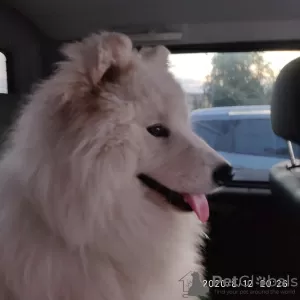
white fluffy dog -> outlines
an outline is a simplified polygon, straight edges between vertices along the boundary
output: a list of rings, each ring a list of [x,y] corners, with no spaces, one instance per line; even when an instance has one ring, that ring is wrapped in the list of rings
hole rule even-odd
[[[94,34],[81,41],[66,46],[64,50],[67,60],[61,63],[54,75],[39,86],[23,109],[9,138],[6,150],[0,163],[0,300],[171,300],[182,299],[182,286],[178,280],[188,272],[198,269],[197,247],[203,228],[199,219],[205,222],[208,217],[208,206],[204,194],[216,187],[211,176],[217,167],[225,163],[221,157],[191,131],[183,92],[168,70],[168,51],[165,47],[145,48],[139,52],[132,49],[132,43],[128,37],[115,33]]]

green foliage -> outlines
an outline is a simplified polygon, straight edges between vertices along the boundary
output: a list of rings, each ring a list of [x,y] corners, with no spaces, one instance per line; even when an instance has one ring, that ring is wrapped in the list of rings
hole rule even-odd
[[[246,52],[244,53],[218,53],[213,56],[212,61],[212,65],[213,67],[210,75],[206,79],[204,86],[204,101],[210,102],[212,106],[224,106],[269,104],[271,95],[271,90],[275,77],[273,72],[269,65],[265,62],[263,57],[260,53],[254,52]]]

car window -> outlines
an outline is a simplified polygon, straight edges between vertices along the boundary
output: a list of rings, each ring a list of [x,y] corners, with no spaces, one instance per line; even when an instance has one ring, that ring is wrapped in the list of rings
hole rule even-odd
[[[289,154],[287,144],[287,142],[273,133],[270,119],[259,119],[239,120],[233,119],[235,120],[214,120],[193,122],[192,124],[193,130],[209,144],[213,148],[218,151],[249,155],[266,156],[272,156],[276,157],[289,158]],[[294,145],[294,151],[297,156],[299,153],[299,146]]]
[[[8,92],[7,77],[6,57],[5,56],[1,51],[0,54],[0,94],[3,93],[1,94],[5,93],[6,94]]]
[[[238,153],[252,155],[267,156],[275,153],[275,137],[271,128],[270,120],[258,119],[244,119],[242,120],[238,120],[234,129],[234,147],[233,152]]]
[[[287,63],[300,56],[300,51],[263,51],[265,52],[203,53],[193,53],[171,54],[170,61],[171,71],[182,86],[186,94],[186,99],[192,115],[192,129],[213,148],[230,161],[234,168],[245,171],[242,180],[258,181],[263,180],[268,180],[269,169],[275,164],[285,159],[289,159],[289,154],[287,142],[273,133],[270,118],[270,103],[273,85],[279,72]],[[295,156],[300,158],[300,146],[293,145]]]
[[[195,122],[191,124],[195,132],[201,137],[213,148],[218,151],[222,151],[229,152],[233,151],[233,133],[231,129],[233,122],[222,120],[210,120],[206,121]]]

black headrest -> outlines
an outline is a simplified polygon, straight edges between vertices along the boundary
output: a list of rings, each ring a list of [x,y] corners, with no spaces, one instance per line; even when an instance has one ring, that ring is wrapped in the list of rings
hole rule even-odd
[[[286,65],[279,74],[274,85],[273,94],[271,104],[271,118],[273,130],[277,135],[287,140],[300,144],[300,58],[297,58]]]

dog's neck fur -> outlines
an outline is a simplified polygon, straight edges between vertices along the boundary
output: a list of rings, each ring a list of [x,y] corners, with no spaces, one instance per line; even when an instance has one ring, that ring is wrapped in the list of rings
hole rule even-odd
[[[75,248],[51,231],[37,214],[32,203],[20,197],[24,194],[21,187],[17,189],[17,178],[8,178],[0,181],[6,196],[6,201],[15,201],[15,205],[6,206],[2,201],[3,208],[9,208],[9,210],[2,210],[0,243],[4,243],[9,240],[9,244],[1,251],[1,267],[11,290],[17,292],[15,300],[40,300],[45,295],[49,295],[49,299],[88,300],[111,299],[120,300],[129,299],[134,300],[142,299],[146,300],[161,299],[182,299],[182,285],[178,280],[187,273],[196,269],[196,249],[190,245],[196,246],[199,239],[197,232],[199,228],[197,220],[193,213],[184,213],[175,211],[165,203],[160,207],[159,202],[164,200],[159,197],[153,202],[153,194],[142,193],[137,190],[134,195],[130,189],[130,196],[136,195],[136,207],[121,205],[120,210],[115,211],[115,219],[99,232],[99,239],[96,243]],[[107,290],[100,289],[99,282],[107,282]],[[122,202],[126,203],[126,192],[122,191]]]

